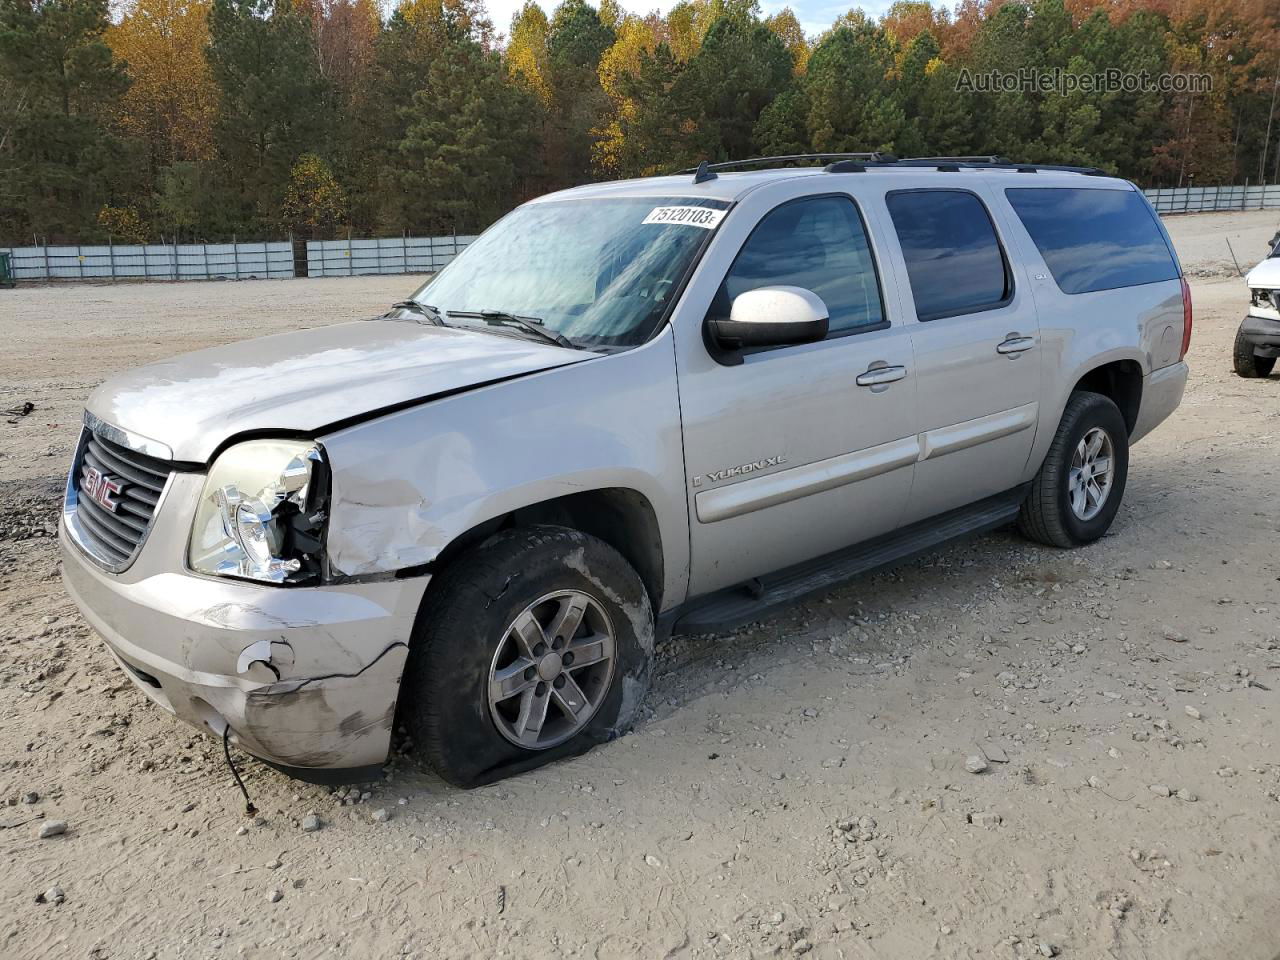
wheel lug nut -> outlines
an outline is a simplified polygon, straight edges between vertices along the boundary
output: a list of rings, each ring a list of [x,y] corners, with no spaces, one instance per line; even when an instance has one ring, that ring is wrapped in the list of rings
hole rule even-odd
[[[564,675],[560,674],[554,679],[553,684],[556,689],[561,689],[565,685],[566,679]]]
[[[523,676],[526,681],[530,681],[534,679],[537,673],[536,669],[531,666],[524,671]]]
[[[545,695],[547,690],[547,685],[545,682],[539,681],[535,689],[535,696],[541,697]]]

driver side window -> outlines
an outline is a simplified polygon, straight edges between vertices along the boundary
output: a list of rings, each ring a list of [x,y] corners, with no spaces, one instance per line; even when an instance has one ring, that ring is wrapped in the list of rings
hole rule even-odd
[[[738,254],[712,304],[712,316],[728,317],[734,296],[760,287],[785,285],[805,288],[819,295],[829,310],[830,322],[828,337],[882,328],[886,325],[878,277],[861,216],[849,197],[821,196],[787,202],[770,211],[757,225]]]

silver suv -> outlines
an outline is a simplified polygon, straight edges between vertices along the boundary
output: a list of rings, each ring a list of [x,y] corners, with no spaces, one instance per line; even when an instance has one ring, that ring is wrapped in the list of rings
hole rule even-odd
[[[741,170],[742,164],[568,190],[524,204],[492,227],[447,268],[384,316],[201,351],[113,378],[92,394],[66,492],[62,534],[66,586],[121,666],[161,707],[288,772],[307,779],[368,780],[386,759],[394,726],[403,726],[444,779],[469,787],[580,752],[627,729],[645,694],[656,636],[719,630],[868,571],[1014,520],[1031,539],[1063,549],[1089,543],[1108,531],[1124,494],[1130,447],[1178,407],[1186,382],[1191,303],[1173,248],[1155,213],[1132,184],[1090,171],[966,158],[905,161],[849,154],[821,166]]]

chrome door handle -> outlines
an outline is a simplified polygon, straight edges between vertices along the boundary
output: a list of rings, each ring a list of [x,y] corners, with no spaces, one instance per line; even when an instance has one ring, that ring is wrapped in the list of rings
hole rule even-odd
[[[1035,339],[1032,337],[1011,337],[998,344],[996,348],[998,353],[1006,355],[1017,354],[1030,350],[1035,346]]]
[[[870,368],[865,372],[857,376],[855,381],[857,385],[870,387],[890,383],[904,379],[907,374],[906,366],[881,366]]]

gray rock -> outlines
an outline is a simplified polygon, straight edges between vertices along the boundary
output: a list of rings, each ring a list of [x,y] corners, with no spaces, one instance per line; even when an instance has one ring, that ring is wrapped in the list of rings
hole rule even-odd
[[[1185,802],[1196,802],[1199,798],[1192,792],[1185,788],[1180,788],[1176,793],[1177,798]]]
[[[965,762],[965,769],[972,774],[980,774],[988,770],[989,766],[985,757],[976,754],[968,757]]]
[[[812,948],[812,944],[806,938],[799,938],[792,946],[792,952],[798,955],[808,953]]]
[[[1167,798],[1172,794],[1170,787],[1164,784],[1158,784],[1160,783],[1148,786],[1150,791],[1159,796]]]
[[[56,884],[37,896],[36,903],[43,903],[60,904],[64,902],[65,896],[64,892],[60,886]]]
[[[1202,714],[1197,708],[1188,705],[1184,708],[1185,714],[1194,720],[1198,720],[1202,719]]]
[[[38,802],[40,798],[39,792],[31,791],[24,794],[21,801],[26,804],[34,804]]]
[[[267,897],[268,902],[273,903],[277,903],[283,899],[283,892],[278,888],[273,888],[268,892]]]
[[[386,823],[390,818],[390,812],[385,808],[379,808],[372,813],[371,816],[372,820],[379,823]]]
[[[318,816],[314,814],[309,814],[301,821],[301,827],[304,832],[314,832],[320,830],[322,826],[322,822]]]
[[[1037,950],[1044,957],[1053,957],[1058,953],[1058,949],[1053,945],[1044,941],[1038,943]]]
[[[58,820],[49,820],[41,825],[38,832],[39,839],[46,839],[62,835],[68,830],[68,825],[66,821]]]

